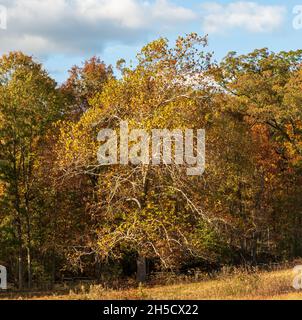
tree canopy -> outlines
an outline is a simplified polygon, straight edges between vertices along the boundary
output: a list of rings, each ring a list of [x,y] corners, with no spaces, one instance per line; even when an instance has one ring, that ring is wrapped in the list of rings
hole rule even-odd
[[[53,282],[67,275],[82,275],[96,279],[125,276],[136,272],[135,263],[146,266],[146,258],[152,270],[187,270],[192,267],[210,270],[229,264],[252,263],[267,263],[301,256],[302,216],[301,188],[302,124],[301,118],[302,50],[276,53],[263,48],[242,56],[232,51],[219,63],[213,61],[212,54],[207,52],[207,38],[192,33],[171,43],[163,37],[144,46],[138,54],[136,65],[128,65],[123,59],[116,63],[121,76],[115,76],[112,68],[96,56],[73,68],[66,82],[59,86],[33,58],[17,52],[2,56],[0,62],[0,261],[10,269],[10,281],[21,287],[45,281]],[[128,122],[128,130],[142,129],[151,134],[153,129],[184,130],[206,129],[206,169],[202,176],[187,176],[186,165],[179,165],[175,161],[158,165],[135,163],[104,166],[98,162],[97,153],[101,143],[97,139],[100,129],[118,130],[122,121]]]

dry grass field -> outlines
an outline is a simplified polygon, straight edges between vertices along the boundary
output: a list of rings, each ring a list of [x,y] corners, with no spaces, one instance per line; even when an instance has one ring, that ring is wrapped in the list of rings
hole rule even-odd
[[[297,291],[292,287],[292,283],[294,275],[292,269],[281,270],[268,272],[251,272],[235,271],[231,274],[222,274],[215,277],[215,279],[208,279],[199,281],[179,280],[180,283],[175,284],[140,286],[135,288],[115,290],[106,288],[98,285],[80,285],[75,288],[64,293],[58,291],[45,294],[28,294],[26,295],[14,294],[2,296],[2,299],[18,299],[49,300],[110,300],[159,299],[184,300],[188,299],[192,300],[302,300],[302,291]]]

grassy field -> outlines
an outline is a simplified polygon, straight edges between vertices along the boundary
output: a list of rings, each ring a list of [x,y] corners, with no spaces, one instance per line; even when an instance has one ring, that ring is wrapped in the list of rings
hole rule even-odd
[[[236,271],[231,274],[222,274],[215,277],[215,279],[209,279],[195,282],[182,280],[177,284],[173,284],[146,286],[139,286],[138,288],[114,290],[95,285],[80,285],[76,288],[65,293],[54,292],[45,294],[28,294],[24,295],[15,294],[2,296],[2,299],[20,299],[77,300],[106,300],[147,299],[173,299],[214,300],[234,300],[238,299],[251,300],[302,300],[302,291],[297,291],[292,287],[292,283],[294,275],[292,269],[284,269],[284,270],[265,272],[248,272]]]

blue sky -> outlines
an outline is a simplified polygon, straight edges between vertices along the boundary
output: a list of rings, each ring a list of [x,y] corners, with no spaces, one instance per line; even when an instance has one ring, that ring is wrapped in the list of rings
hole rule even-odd
[[[7,7],[7,26],[6,30],[0,28],[0,53],[4,53],[14,50],[21,50],[28,54],[33,55],[44,64],[52,76],[59,82],[63,82],[67,76],[67,71],[72,65],[80,63],[93,55],[99,56],[108,64],[114,65],[119,58],[124,58],[128,61],[135,59],[135,55],[144,44],[161,36],[173,40],[178,36],[194,31],[200,34],[209,34],[209,50],[214,51],[216,60],[220,60],[230,51],[245,53],[257,48],[267,47],[274,51],[298,49],[302,47],[302,29],[294,29],[292,20],[298,15],[293,13],[293,8],[297,5],[302,5],[302,1],[247,1],[155,0],[0,0],[0,5]]]

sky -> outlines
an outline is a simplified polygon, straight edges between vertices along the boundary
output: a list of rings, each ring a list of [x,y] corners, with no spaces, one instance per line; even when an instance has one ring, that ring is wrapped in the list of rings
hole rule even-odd
[[[202,35],[208,34],[210,46],[206,49],[214,52],[215,59],[219,61],[230,51],[236,51],[240,53],[247,53],[257,48],[267,47],[274,51],[302,49],[302,0],[276,1],[242,1],[165,0],[0,0],[0,54],[6,53],[10,51],[20,50],[27,54],[32,55],[39,61],[43,63],[49,73],[60,83],[64,82],[68,75],[68,70],[74,65],[80,65],[86,59],[94,55],[98,56],[107,64],[115,65],[116,61],[121,58],[135,62],[135,57],[140,48],[148,42],[164,36],[173,42],[177,36],[192,32]]]

